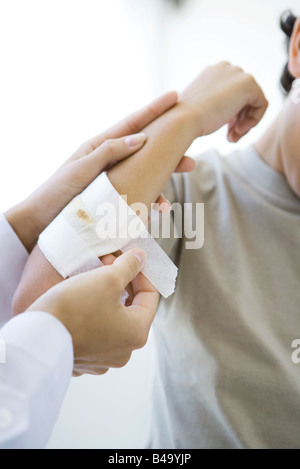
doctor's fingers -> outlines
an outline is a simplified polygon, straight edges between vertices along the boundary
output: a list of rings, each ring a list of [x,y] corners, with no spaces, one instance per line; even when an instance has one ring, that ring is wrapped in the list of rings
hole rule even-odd
[[[134,303],[128,307],[124,307],[124,315],[126,315],[128,335],[133,350],[143,348],[147,343],[151,327],[157,311],[159,302],[159,293],[152,291],[144,291],[138,294],[138,305]]]
[[[148,137],[143,133],[136,134],[116,139],[109,139],[96,149],[89,155],[81,160],[83,165],[88,167],[90,174],[95,177],[103,171],[112,165],[130,156],[142,148]]]
[[[136,332],[139,340],[139,346],[136,348],[141,348],[147,343],[149,332],[156,314],[158,308],[160,297],[159,293],[147,278],[141,273],[136,277],[132,283],[134,297],[131,305],[125,308],[127,317],[131,325],[131,329]]]
[[[146,260],[146,253],[141,250],[133,249],[122,255],[117,258],[113,254],[102,257],[103,264],[112,266],[110,273],[117,281],[118,288],[114,292],[119,296],[122,291],[130,284],[132,292],[132,299],[130,307],[126,307],[130,320],[134,319],[136,314],[139,317],[142,311],[143,324],[150,328],[156,313],[160,296],[157,290],[152,284],[141,272]]]
[[[147,343],[150,330],[157,311],[160,297],[159,293],[149,280],[140,272],[131,283],[134,297],[130,306],[122,306],[124,319],[125,317],[126,327],[130,334],[129,340],[133,349],[138,349],[144,347]]]
[[[132,249],[124,254],[120,255],[114,262],[110,267],[111,271],[117,282],[115,285],[119,288],[115,288],[114,294],[118,296],[122,293],[125,288],[134,280],[141,271],[145,263],[146,259],[146,254],[143,250],[139,249]]]
[[[182,159],[175,170],[176,173],[185,172],[191,172],[195,169],[196,165],[196,161],[192,158],[184,155]]]

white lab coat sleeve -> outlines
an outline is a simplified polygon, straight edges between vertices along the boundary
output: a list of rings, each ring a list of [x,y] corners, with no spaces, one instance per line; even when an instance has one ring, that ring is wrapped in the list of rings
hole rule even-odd
[[[4,215],[0,213],[0,327],[12,317],[11,307],[13,295],[16,289],[26,262],[28,258],[28,254],[25,248],[7,221]]]
[[[8,322],[0,331],[0,360],[0,392],[0,449],[35,449],[44,448],[47,443],[59,414],[61,406],[71,379],[74,359],[73,354],[72,338],[60,321],[48,313],[38,312],[28,312],[16,317]]]

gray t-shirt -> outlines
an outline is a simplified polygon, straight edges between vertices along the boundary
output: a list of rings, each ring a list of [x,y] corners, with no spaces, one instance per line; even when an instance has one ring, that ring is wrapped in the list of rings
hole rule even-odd
[[[163,240],[159,242],[179,267],[176,293],[167,300],[162,300],[155,322],[156,361],[153,388],[153,404],[150,448],[300,448],[300,365],[292,361],[292,342],[300,337],[300,200],[291,190],[284,176],[268,167],[252,146],[245,150],[239,150],[224,158],[215,151],[209,151],[200,157],[194,174],[175,175],[164,193],[171,201],[205,203],[205,245],[199,250],[185,250],[185,239]]]

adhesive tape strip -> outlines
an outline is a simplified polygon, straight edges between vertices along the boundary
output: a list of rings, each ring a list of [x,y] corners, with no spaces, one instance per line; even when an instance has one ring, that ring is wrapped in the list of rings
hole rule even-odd
[[[48,227],[47,232],[42,233],[38,243],[40,248],[46,257],[53,266],[60,274],[64,278],[70,277],[101,267],[104,265],[98,257],[93,252],[82,240],[64,218],[65,217],[57,217],[52,224]],[[124,290],[121,296],[121,301],[124,305],[129,296],[128,292]],[[57,244],[57,237],[58,233],[60,237],[60,242]]]
[[[66,278],[104,265],[100,260],[76,232],[63,216],[59,215],[47,228],[40,236],[39,239],[38,244],[41,250],[52,265],[60,274],[64,278]]]
[[[142,236],[129,242],[122,250],[124,252],[134,248],[138,248],[144,250],[147,254],[147,261],[142,271],[145,276],[157,289],[161,295],[165,298],[169,297],[174,292],[178,273],[178,269],[159,245],[151,236],[147,231],[144,232],[145,237]]]
[[[146,227],[141,220],[118,193],[109,180],[106,173],[102,173],[82,194],[74,199],[48,227],[41,235],[39,239],[39,247],[57,271],[65,278],[103,265],[99,258],[103,256],[120,250],[124,252],[135,247],[145,250],[147,254],[147,260],[142,272],[165,298],[171,295],[174,291],[178,269],[148,232]],[[111,226],[107,231],[107,225]]]

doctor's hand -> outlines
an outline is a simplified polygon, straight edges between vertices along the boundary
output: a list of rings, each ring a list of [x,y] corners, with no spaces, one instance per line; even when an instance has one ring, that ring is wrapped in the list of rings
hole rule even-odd
[[[129,360],[133,351],[142,347],[147,343],[148,335],[159,303],[159,294],[147,279],[140,273],[146,258],[144,251],[134,249],[122,255],[110,266],[105,266],[65,281],[52,288],[32,305],[27,311],[41,311],[49,313],[61,321],[72,336],[74,352],[74,376],[85,374],[101,375],[107,372],[109,368],[116,368],[123,367]],[[133,300],[129,307],[123,306],[120,300],[123,291],[130,282],[133,292]]]
[[[146,136],[139,133],[142,129],[177,103],[178,96],[176,92],[169,92],[149,105],[121,121],[108,130],[85,143],[59,168],[53,176],[24,201],[6,212],[6,218],[24,245],[28,252],[31,252],[37,241],[40,234],[71,200],[85,189],[100,173],[119,161],[132,155],[142,147],[146,140]],[[177,171],[192,171],[196,165],[189,157],[183,157]],[[160,196],[158,203],[165,202],[164,198]]]

